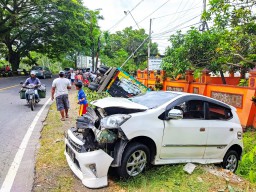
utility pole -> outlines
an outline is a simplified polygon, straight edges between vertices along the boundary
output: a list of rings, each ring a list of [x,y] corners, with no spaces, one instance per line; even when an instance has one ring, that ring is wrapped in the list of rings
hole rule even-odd
[[[152,19],[150,19],[149,34],[148,50],[148,54],[147,67],[147,87],[148,87],[149,73],[148,75],[149,71],[149,64],[150,54],[151,40],[151,31]]]
[[[205,31],[205,29],[209,30],[209,28],[207,22],[204,20],[203,20],[201,25],[199,27],[200,32],[201,31]],[[206,0],[203,0],[203,12],[207,11],[206,10]]]

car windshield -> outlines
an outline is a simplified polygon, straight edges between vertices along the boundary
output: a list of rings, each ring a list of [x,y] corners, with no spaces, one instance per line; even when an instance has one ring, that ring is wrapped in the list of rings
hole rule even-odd
[[[161,105],[178,96],[180,94],[169,92],[153,91],[149,91],[144,94],[142,94],[128,99],[134,102],[145,106],[149,108],[153,108],[157,107]]]

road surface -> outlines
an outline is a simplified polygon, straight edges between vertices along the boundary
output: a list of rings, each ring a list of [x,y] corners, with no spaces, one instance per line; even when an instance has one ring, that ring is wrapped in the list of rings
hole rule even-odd
[[[0,78],[0,192],[11,191],[20,191],[24,192],[31,191],[33,183],[35,156],[35,151],[38,147],[38,141],[43,124],[45,118],[51,102],[47,102],[50,97],[51,84],[53,79],[40,79],[41,83],[46,85],[47,92],[45,98],[38,103],[33,111],[27,106],[25,99],[20,99],[19,94],[20,86],[21,88],[20,81],[24,82],[27,77],[16,77]],[[43,107],[45,109],[40,111]]]

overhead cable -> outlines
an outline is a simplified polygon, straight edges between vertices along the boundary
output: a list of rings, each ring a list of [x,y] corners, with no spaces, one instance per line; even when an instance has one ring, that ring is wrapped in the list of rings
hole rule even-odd
[[[202,14],[198,15],[180,24],[176,26],[169,30],[156,34],[152,35],[156,37],[159,36],[172,32],[174,30],[178,30],[176,28],[183,25],[188,22],[194,20],[196,18],[202,16],[200,15]]]
[[[137,23],[141,23],[142,22],[153,14],[161,8],[171,0],[168,0],[159,7],[152,12],[140,21]]]
[[[127,16],[127,14],[123,17],[115,24],[106,31],[108,31],[112,30],[114,28],[124,20]],[[142,0],[133,8],[132,8],[131,12],[132,11],[140,5],[144,0]]]

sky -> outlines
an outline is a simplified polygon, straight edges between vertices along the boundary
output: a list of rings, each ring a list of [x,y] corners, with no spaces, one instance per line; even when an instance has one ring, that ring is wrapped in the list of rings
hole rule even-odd
[[[127,27],[132,27],[133,29],[144,28],[147,34],[149,33],[150,19],[152,19],[151,26],[152,38],[152,42],[158,43],[158,47],[161,54],[164,54],[166,47],[171,44],[167,41],[172,33],[173,34],[178,30],[186,31],[192,26],[199,27],[200,23],[200,18],[203,8],[203,0],[83,0],[85,6],[92,10],[101,9],[100,13],[104,16],[104,20],[99,21],[99,25],[103,31],[108,31],[111,33],[115,33],[116,31],[120,31]]]

